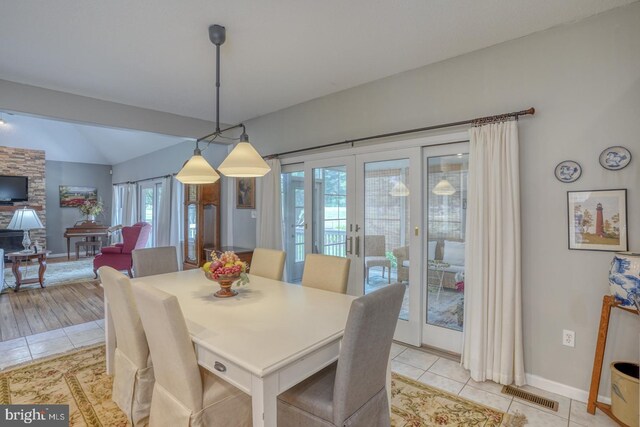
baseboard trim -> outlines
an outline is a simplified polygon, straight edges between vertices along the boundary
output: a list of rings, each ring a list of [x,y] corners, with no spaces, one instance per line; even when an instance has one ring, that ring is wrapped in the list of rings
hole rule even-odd
[[[526,374],[526,380],[528,385],[550,392],[557,394],[582,402],[586,403],[588,399],[588,391],[573,387],[532,374]],[[610,397],[599,395],[597,400],[603,403],[610,404],[611,402]]]

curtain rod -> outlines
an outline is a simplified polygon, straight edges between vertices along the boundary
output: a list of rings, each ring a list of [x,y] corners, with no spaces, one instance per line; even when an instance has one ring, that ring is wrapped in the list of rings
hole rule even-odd
[[[532,107],[525,110],[497,115],[482,117],[473,119],[441,124],[418,128],[370,136],[349,140],[300,149],[264,156],[265,159],[273,159],[281,156],[299,153],[319,149],[337,146],[345,144],[350,144],[353,146],[354,143],[368,140],[377,139],[414,133],[459,126],[469,124],[485,124],[499,121],[503,121],[514,116],[516,119],[520,116],[535,114],[535,108]]]
[[[148,178],[138,180],[121,182],[117,183],[113,183],[112,185],[132,184],[141,182],[163,178],[172,177],[176,175],[178,173],[172,173],[174,174],[170,174],[159,176]]]

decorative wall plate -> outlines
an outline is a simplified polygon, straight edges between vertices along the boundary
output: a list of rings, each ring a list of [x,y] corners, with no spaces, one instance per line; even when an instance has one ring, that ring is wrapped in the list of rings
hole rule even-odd
[[[569,160],[565,160],[558,164],[555,169],[555,175],[558,180],[565,183],[570,183],[578,180],[581,175],[582,171],[581,166],[577,162]]]
[[[631,159],[631,154],[628,149],[621,146],[614,146],[604,149],[599,157],[599,161],[602,167],[608,170],[619,170],[624,168],[630,163]]]

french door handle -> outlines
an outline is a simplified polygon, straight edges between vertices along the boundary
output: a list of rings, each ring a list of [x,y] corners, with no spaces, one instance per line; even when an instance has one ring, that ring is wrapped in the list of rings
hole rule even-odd
[[[355,242],[355,255],[358,257],[360,257],[360,236],[357,236]]]
[[[347,247],[346,251],[348,255],[352,255],[353,251],[353,237],[348,237],[345,243]],[[347,244],[348,242],[348,246]]]

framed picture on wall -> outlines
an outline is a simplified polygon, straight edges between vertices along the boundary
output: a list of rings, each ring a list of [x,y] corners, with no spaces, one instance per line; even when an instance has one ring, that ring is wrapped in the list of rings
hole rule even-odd
[[[573,191],[567,192],[568,202],[569,249],[608,251],[628,251],[626,189],[617,189],[615,190]]]
[[[256,178],[236,178],[236,209],[255,209],[255,194]]]
[[[60,185],[59,189],[60,207],[78,207],[86,201],[97,202],[97,188],[93,187],[75,186],[68,186]]]

